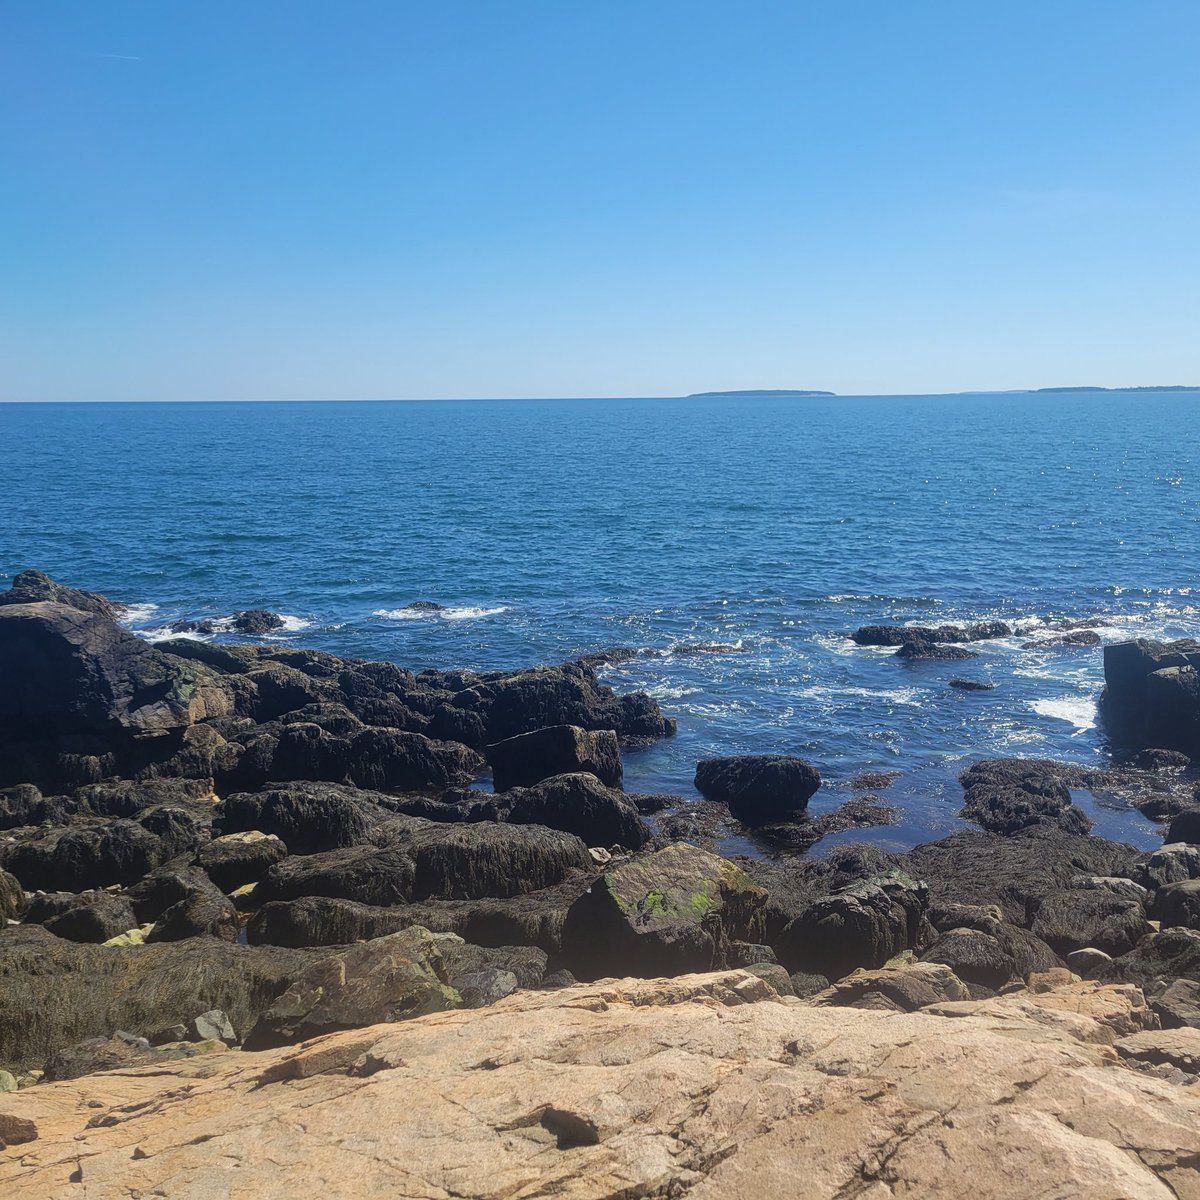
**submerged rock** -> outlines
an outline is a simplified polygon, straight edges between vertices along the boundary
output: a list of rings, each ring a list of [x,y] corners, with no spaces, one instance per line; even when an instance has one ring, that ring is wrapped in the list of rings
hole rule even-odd
[[[275,613],[262,609],[255,609],[238,612],[234,614],[230,622],[233,629],[243,633],[256,636],[273,632],[284,627],[285,623],[282,617]]]

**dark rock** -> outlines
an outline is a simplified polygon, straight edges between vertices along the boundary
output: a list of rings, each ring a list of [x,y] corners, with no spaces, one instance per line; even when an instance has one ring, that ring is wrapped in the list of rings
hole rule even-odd
[[[589,846],[609,847],[616,845],[635,850],[641,848],[650,838],[650,832],[630,798],[618,790],[604,786],[593,774],[574,773],[554,776],[526,789],[515,789],[496,798],[499,813],[509,822],[542,825],[577,835]]]
[[[1069,970],[1085,979],[1089,978],[1094,974],[1112,962],[1112,956],[1103,951],[1093,947],[1087,947],[1069,952],[1065,957],[1066,966]]]
[[[274,945],[294,948],[324,946],[338,946],[381,937],[410,927],[416,919],[407,906],[389,907],[369,906],[356,901],[322,896],[305,896],[294,900],[265,902],[252,916],[246,928],[248,942],[252,945]]]
[[[650,815],[679,807],[686,803],[683,797],[673,794],[642,794],[632,793],[626,795],[641,815]]]
[[[501,898],[510,897],[559,884],[574,871],[591,869],[591,860],[584,842],[576,836],[540,826],[497,824],[430,825],[413,828],[400,843],[415,862],[413,900]]]
[[[148,1040],[152,1046],[161,1046],[172,1043],[177,1043],[186,1040],[188,1033],[188,1027],[180,1022],[163,1028],[150,1035]]]
[[[835,894],[817,899],[787,926],[774,943],[780,961],[792,971],[801,970],[822,974],[835,981],[859,967],[878,968],[903,950],[917,948],[922,940],[923,920],[928,898],[925,885],[898,873],[856,883]]]
[[[571,971],[561,969],[546,975],[540,986],[544,989],[556,989],[574,986],[578,982]]]
[[[1200,844],[1200,806],[1185,809],[1174,816],[1170,823],[1166,838],[1166,843],[1177,843]]]
[[[611,730],[586,730],[576,726],[558,725],[509,738],[487,746],[487,759],[492,768],[495,790],[501,792],[520,787],[528,787],[550,777],[578,772],[589,772],[610,787],[619,788],[622,781],[622,766],[617,734]]]
[[[1144,770],[1163,771],[1183,770],[1191,765],[1191,759],[1180,751],[1157,748],[1147,748],[1139,751],[1133,756],[1131,762],[1134,767]]]
[[[367,842],[382,812],[370,795],[337,785],[298,782],[257,793],[236,793],[225,798],[219,810],[222,834],[259,831],[277,836],[293,854],[310,854],[336,847],[343,847]]]
[[[315,854],[286,858],[271,867],[255,888],[256,902],[286,901],[306,896],[319,896],[352,900],[371,905],[386,906],[404,904],[412,898],[416,868],[412,858],[403,848],[366,845],[339,848]]]
[[[987,682],[955,677],[948,682],[950,687],[965,691],[979,691],[994,690],[998,685],[993,682]]]
[[[91,891],[78,895],[73,906],[43,922],[46,929],[57,936],[76,942],[101,943],[133,928],[138,924],[129,901],[125,897],[102,891]]]
[[[759,944],[736,941],[731,941],[726,956],[727,963],[730,968],[748,967],[754,964],[776,962],[776,956],[773,948],[765,944]]]
[[[170,907],[197,893],[222,895],[203,871],[183,860],[176,860],[164,864],[152,871],[136,884],[128,888],[126,894],[140,923],[156,922]]]
[[[57,1051],[46,1060],[44,1067],[44,1081],[49,1082],[75,1079],[98,1072],[122,1068],[143,1067],[172,1058],[169,1053],[147,1045],[143,1046],[124,1038],[113,1036],[91,1038]]]
[[[785,968],[772,960],[749,964],[745,968],[749,973],[765,981],[781,996],[794,996],[795,992],[789,975]]]
[[[418,600],[402,606],[405,611],[430,612],[435,612],[444,611],[444,606],[436,602],[425,600]]]
[[[290,1044],[337,1030],[402,1020],[460,1006],[461,998],[449,985],[437,941],[425,928],[413,927],[398,933],[355,945],[341,953],[321,959],[304,970],[294,984],[278,997],[261,1017],[243,1043],[249,1051]]]
[[[102,595],[68,587],[60,584],[44,573],[36,570],[24,570],[14,578],[9,591],[0,594],[0,605],[25,604],[48,602],[64,605],[85,612],[96,614],[115,622],[124,614],[125,606],[112,602]]]
[[[540,948],[522,945],[486,947],[471,944],[454,935],[436,935],[447,973],[453,986],[458,987],[456,980],[464,975],[493,969],[512,974],[521,988],[534,988],[540,986],[545,976],[548,959],[547,953]]]
[[[1200,643],[1188,640],[1166,643],[1142,640],[1106,645],[1104,652],[1105,689],[1101,699],[1101,713],[1116,744],[1130,749],[1157,748],[1176,750],[1194,756],[1200,753]]]
[[[975,929],[959,928],[943,934],[922,954],[920,961],[945,964],[959,979],[970,984],[977,984],[996,990],[1020,976],[1013,957],[1005,951],[998,939],[990,934]]]
[[[1093,631],[1085,629],[1034,640],[1022,644],[1021,648],[1038,650],[1059,648],[1066,649],[1082,647],[1093,647],[1101,644],[1101,637]]]
[[[1162,990],[1148,996],[1150,1006],[1158,1016],[1163,1028],[1179,1028],[1183,1027],[1200,1028],[1200,983],[1192,979],[1174,979]]]
[[[1190,879],[1164,885],[1155,893],[1150,914],[1160,921],[1163,928],[1182,926],[1191,929],[1200,929],[1200,879]]]
[[[1012,627],[1002,621],[988,621],[965,626],[943,625],[934,627],[926,626],[910,626],[876,625],[862,627],[850,636],[856,644],[867,646],[901,646],[913,642],[936,643],[957,643],[978,641],[1010,636],[1013,632]]]
[[[978,905],[949,902],[935,902],[930,904],[927,914],[927,918],[932,928],[939,932],[944,933],[956,929],[973,929],[993,935],[1003,922],[1003,915],[999,905]]]
[[[515,992],[519,986],[516,976],[511,972],[494,968],[487,968],[453,977],[451,982],[461,997],[463,1006],[467,1008],[480,1008],[491,1004]]]
[[[733,816],[747,824],[759,825],[774,821],[788,820],[806,809],[810,798],[820,788],[821,778],[817,771],[801,759],[784,756],[736,756],[703,760],[697,766],[694,785],[705,797],[727,803]]]
[[[1001,759],[980,762],[967,769],[960,778],[964,788],[964,805],[960,815],[994,832],[1010,834],[1034,825],[1056,825],[1071,833],[1085,834],[1092,826],[1084,812],[1073,803],[1069,788],[1059,778],[1043,772],[1036,761]]]
[[[1139,858],[1129,870],[1132,879],[1151,891],[1171,883],[1200,878],[1200,847],[1181,842],[1166,844],[1159,849]]]
[[[814,1005],[878,1009],[901,1012],[913,1012],[934,1004],[971,998],[967,986],[943,963],[917,963],[903,968],[859,969],[813,998]]]
[[[17,879],[5,870],[0,869],[0,927],[7,920],[17,920],[24,914],[27,902],[24,891]]]
[[[852,778],[849,782],[852,790],[859,791],[873,792],[888,789],[902,774],[898,771],[872,771],[863,773]]]
[[[808,998],[816,995],[830,987],[830,981],[824,975],[806,972],[791,972],[790,979],[794,995],[801,998]]]
[[[5,1112],[0,1114],[0,1149],[5,1149],[11,1146],[25,1144],[36,1140],[39,1135],[37,1123],[32,1119]]]
[[[237,612],[231,619],[231,627],[241,633],[257,636],[269,633],[284,627],[285,622],[281,616],[267,610],[258,609]]]
[[[660,976],[707,970],[725,963],[730,941],[757,941],[763,929],[762,912],[767,894],[733,863],[687,844],[675,844],[653,853],[639,855],[609,869],[570,908],[563,927],[563,957],[570,969],[583,980],[609,975]]]
[[[194,1042],[213,1041],[221,1041],[228,1045],[236,1045],[237,1038],[232,1025],[227,1015],[219,1009],[212,1009],[198,1015],[188,1022],[186,1039]]]
[[[1130,951],[1113,959],[1112,963],[1100,969],[1093,977],[1101,982],[1124,982],[1136,984],[1146,990],[1152,990],[1159,981],[1182,978],[1200,982],[1200,932],[1182,928],[1174,928],[1147,935]]]
[[[146,938],[147,942],[174,942],[205,935],[235,942],[239,932],[239,918],[233,903],[214,885],[205,880],[208,886],[191,888],[185,896],[168,907],[157,920]]]
[[[0,929],[0,1060],[16,1071],[41,1065],[49,1055],[84,1038],[108,1037],[116,1026],[146,1035],[215,1007],[227,1012],[237,1030],[245,1030],[312,958],[312,953],[269,947],[247,947],[204,937],[167,945],[104,947],[63,941],[36,925]]]
[[[285,858],[288,852],[284,843],[278,837],[258,831],[249,831],[216,837],[201,848],[198,857],[199,864],[222,892],[229,893],[244,885],[258,882],[271,866]]]
[[[978,657],[977,653],[958,645],[947,645],[920,639],[907,640],[897,649],[896,656],[909,661],[958,661],[972,659]]]
[[[1115,956],[1131,950],[1150,930],[1142,903],[1096,889],[1072,889],[1052,893],[1041,898],[1034,907],[1031,931],[1060,955],[1092,946]]]

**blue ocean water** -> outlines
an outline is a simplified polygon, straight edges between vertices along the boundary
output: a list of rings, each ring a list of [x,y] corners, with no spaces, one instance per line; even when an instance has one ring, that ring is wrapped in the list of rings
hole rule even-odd
[[[410,666],[513,668],[625,645],[649,652],[604,671],[614,687],[648,689],[679,722],[679,737],[626,758],[628,788],[692,796],[694,761],[711,753],[784,752],[811,759],[828,779],[812,809],[833,807],[848,795],[849,778],[867,769],[903,772],[886,797],[902,809],[900,824],[865,835],[886,846],[907,846],[960,828],[958,772],[973,757],[1031,754],[1099,764],[1108,752],[1094,710],[1102,679],[1100,650],[1021,650],[1052,618],[1104,616],[1103,638],[1200,635],[1200,454],[1196,437],[1199,394],[1074,393],[887,397],[316,403],[0,405],[0,575],[31,567],[136,606],[131,623],[153,638],[169,621],[264,606],[290,616],[282,640]],[[979,646],[975,662],[910,664],[851,643],[846,635],[862,623],[986,619],[1022,621],[1023,636]],[[1155,829],[1135,812],[1094,805],[1099,832],[1153,844]],[[954,674],[996,681],[996,691],[966,694],[946,686]],[[442,614],[414,616],[402,606],[424,598],[447,606]]]

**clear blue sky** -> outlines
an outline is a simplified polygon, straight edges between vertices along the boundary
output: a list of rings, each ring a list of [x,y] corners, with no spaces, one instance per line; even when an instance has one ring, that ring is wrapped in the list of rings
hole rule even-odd
[[[643,395],[758,386],[884,392],[1060,385],[1200,382],[1200,4],[1193,0],[842,0],[782,3],[687,0],[322,0],[203,0],[0,0],[0,223],[0,399],[135,399]]]

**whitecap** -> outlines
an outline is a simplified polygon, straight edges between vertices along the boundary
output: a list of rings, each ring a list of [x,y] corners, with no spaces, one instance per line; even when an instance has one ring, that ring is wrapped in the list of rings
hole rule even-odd
[[[372,615],[379,618],[390,620],[409,620],[430,619],[438,615],[435,611],[421,609],[401,608],[390,610],[386,609],[374,610]]]
[[[155,612],[159,610],[159,605],[152,603],[142,603],[122,606],[121,623],[131,626],[140,625],[150,620]]]
[[[485,617],[500,614],[510,610],[505,606],[487,607],[462,606],[445,608],[438,615],[445,620],[464,620]]]
[[[1030,708],[1040,715],[1067,722],[1075,726],[1076,735],[1096,727],[1097,719],[1097,704],[1095,699],[1090,697],[1064,697],[1040,699],[1027,702]]]
[[[495,615],[509,611],[507,606],[484,607],[480,606],[455,606],[435,610],[406,608],[373,610],[372,616],[388,620],[439,620],[454,621],[475,619]]]
[[[275,631],[275,635],[298,632],[311,627],[313,623],[311,620],[298,616],[286,614],[279,614],[283,625]]]

